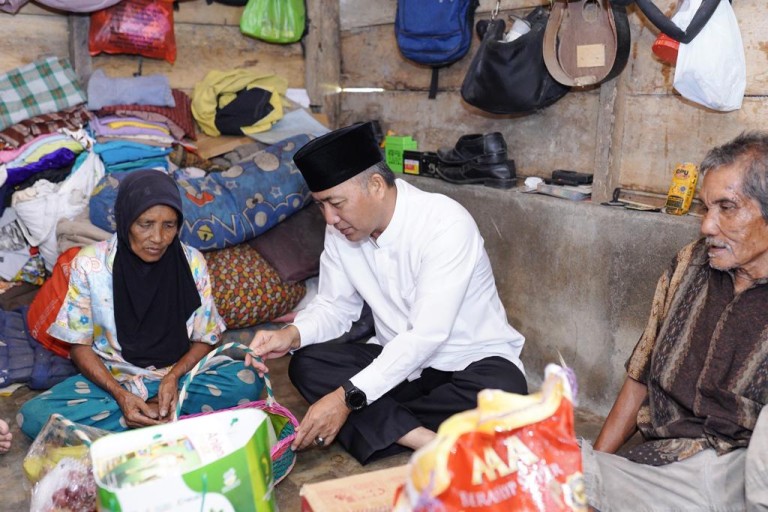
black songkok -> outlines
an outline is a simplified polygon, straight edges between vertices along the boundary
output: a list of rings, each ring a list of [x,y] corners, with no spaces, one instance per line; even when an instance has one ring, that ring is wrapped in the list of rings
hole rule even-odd
[[[377,142],[372,122],[356,124],[336,130],[315,139],[303,146],[295,155],[293,159],[311,191],[317,192],[329,189],[342,183],[364,171],[383,160],[382,153]]]

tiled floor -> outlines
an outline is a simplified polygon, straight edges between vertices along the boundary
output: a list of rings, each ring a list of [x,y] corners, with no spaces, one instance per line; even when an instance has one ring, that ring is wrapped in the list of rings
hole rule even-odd
[[[281,512],[296,512],[300,510],[299,490],[303,484],[325,480],[405,464],[408,460],[408,454],[403,454],[364,466],[359,464],[340,447],[335,444],[323,449],[311,449],[298,454],[296,465],[288,477],[276,487],[276,499]],[[29,510],[29,500],[30,492],[22,471],[22,461],[31,443],[17,428],[14,421],[9,421],[13,428],[14,436],[14,443],[10,452],[0,456],[0,511],[17,512]],[[300,419],[306,411],[307,404],[290,383],[287,376],[288,357],[269,361],[277,401],[289,409]],[[9,420],[14,420],[16,412],[23,402],[35,394],[26,388],[20,388],[10,397],[0,397],[0,417]],[[576,414],[576,427],[577,435],[593,440],[602,424],[602,418],[585,411],[578,410]]]

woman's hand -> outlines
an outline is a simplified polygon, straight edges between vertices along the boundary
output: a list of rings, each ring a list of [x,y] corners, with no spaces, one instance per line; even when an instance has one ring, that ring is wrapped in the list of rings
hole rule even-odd
[[[160,424],[158,409],[156,405],[146,403],[139,397],[123,389],[123,392],[114,395],[117,402],[123,414],[126,424],[130,428],[136,428]]]
[[[176,407],[178,399],[178,379],[175,374],[171,372],[164,376],[160,383],[158,391],[158,403],[159,421],[164,422],[169,421]]]
[[[160,424],[157,405],[147,403],[139,397],[131,393],[121,386],[107,368],[102,360],[96,354],[90,345],[73,345],[70,350],[70,356],[84,377],[95,383],[114,397],[122,412],[127,426],[133,428]]]

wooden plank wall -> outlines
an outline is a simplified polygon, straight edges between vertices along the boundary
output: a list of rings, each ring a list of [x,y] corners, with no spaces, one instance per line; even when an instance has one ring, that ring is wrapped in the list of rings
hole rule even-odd
[[[110,78],[131,76],[138,71],[140,61],[143,75],[162,74],[168,76],[172,87],[190,92],[209,70],[253,67],[262,71],[280,74],[288,80],[289,87],[300,88],[305,87],[304,56],[301,44],[280,45],[267,43],[242,35],[239,30],[239,20],[243,8],[216,3],[209,4],[204,0],[193,0],[180,2],[178,11],[174,12],[174,30],[178,57],[173,65],[164,61],[128,55],[99,55],[92,58],[92,69],[102,69]],[[0,12],[0,70],[7,70],[30,62],[42,56],[54,55],[68,56],[67,14],[43,8],[29,2],[15,15]]]
[[[674,67],[661,63],[650,50],[658,32],[633,5],[629,12],[632,37],[630,60],[624,71],[613,83],[586,90],[570,92],[556,104],[536,114],[517,118],[487,114],[471,107],[461,100],[459,88],[479,41],[475,40],[468,56],[440,73],[441,91],[435,101],[425,98],[430,76],[428,70],[406,61],[397,50],[393,27],[397,0],[341,0],[342,87],[382,87],[383,93],[343,93],[340,120],[342,124],[377,116],[385,127],[400,134],[412,134],[426,151],[453,145],[462,134],[498,131],[503,133],[521,175],[548,176],[553,169],[563,168],[596,173],[596,191],[604,198],[616,185],[642,191],[665,194],[675,165],[679,161],[700,161],[709,147],[724,142],[743,130],[764,128],[768,105],[765,100],[768,89],[768,21],[763,0],[740,0],[733,4],[741,29],[747,63],[747,91],[742,110],[730,113],[709,111],[682,98],[673,90]],[[501,16],[526,13],[539,4],[530,0],[502,0]],[[481,0],[475,19],[488,19],[496,0]],[[656,0],[656,4],[668,15],[675,12],[679,0]]]

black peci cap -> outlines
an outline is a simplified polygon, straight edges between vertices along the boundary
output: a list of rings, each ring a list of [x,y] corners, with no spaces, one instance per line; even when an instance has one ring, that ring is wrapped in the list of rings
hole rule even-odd
[[[356,124],[339,129],[312,140],[297,151],[293,159],[311,191],[316,192],[329,189],[357,175],[383,160],[382,153],[377,142],[372,122]]]

